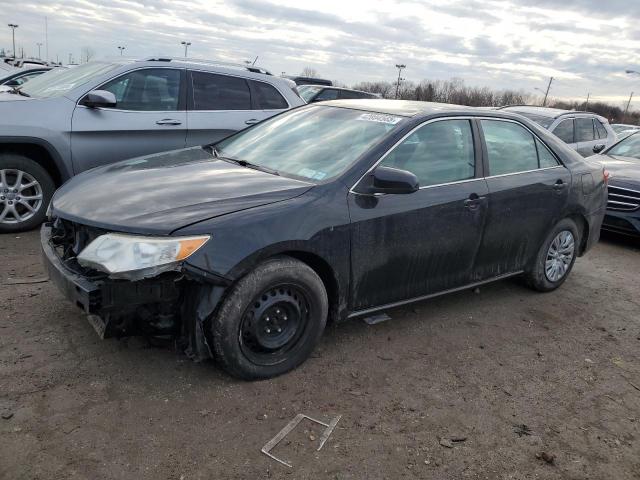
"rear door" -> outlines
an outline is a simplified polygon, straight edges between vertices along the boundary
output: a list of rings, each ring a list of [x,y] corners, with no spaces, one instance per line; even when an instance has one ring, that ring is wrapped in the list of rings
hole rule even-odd
[[[508,120],[488,119],[479,121],[483,133],[485,165],[488,175],[486,179],[489,191],[488,214],[482,242],[475,265],[474,280],[479,281],[521,271],[536,252],[552,226],[562,217],[568,197],[571,181],[571,174],[557,159],[541,140],[522,124]]]
[[[91,108],[78,104],[73,112],[71,141],[72,159],[75,173],[101,165],[125,159],[184,147],[186,136],[186,119],[184,82],[185,70],[172,68],[143,68],[126,73],[97,88],[113,92],[117,102],[115,108]]]
[[[379,165],[406,170],[415,174],[420,182],[420,190],[410,194],[365,195],[351,192],[348,199],[352,225],[352,305],[355,310],[363,310],[463,286],[471,280],[473,262],[480,244],[486,211],[487,184],[482,177],[480,161],[476,162],[477,133],[469,119],[450,119],[427,123],[415,130],[383,157]]]
[[[236,132],[267,118],[289,107],[288,103],[278,91],[270,84],[242,77],[201,71],[189,71],[188,108],[188,124],[187,145],[192,146],[216,142]]]
[[[593,149],[598,142],[592,117],[579,117],[575,119],[575,131],[577,146],[577,151],[584,157],[592,156],[594,153]]]

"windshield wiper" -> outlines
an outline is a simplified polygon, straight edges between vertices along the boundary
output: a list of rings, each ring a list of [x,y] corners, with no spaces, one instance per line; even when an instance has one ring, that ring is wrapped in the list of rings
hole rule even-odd
[[[213,144],[209,144],[207,145],[206,145],[202,148],[209,148],[214,157],[219,158],[219,153],[218,151]]]
[[[275,175],[280,176],[279,171],[264,166],[255,164],[244,160],[235,159],[226,157],[217,157],[230,162],[235,163],[241,166],[261,171]]]
[[[20,96],[30,97],[30,95],[24,92],[23,93],[19,87],[13,87],[11,91],[12,93],[22,95]]]

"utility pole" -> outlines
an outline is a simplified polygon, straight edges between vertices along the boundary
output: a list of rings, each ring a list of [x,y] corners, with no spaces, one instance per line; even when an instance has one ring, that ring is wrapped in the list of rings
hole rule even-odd
[[[546,106],[549,92],[553,81],[555,79],[552,77],[550,77],[550,80],[547,87],[543,103],[543,107]]]
[[[625,123],[627,114],[630,107],[630,104],[633,98],[634,92],[631,92],[631,94],[629,100],[627,104],[624,112],[623,117],[622,123]]]
[[[191,42],[183,41],[182,40],[181,44],[184,45],[185,51],[184,56],[186,59],[187,55],[188,48],[191,44]]]
[[[8,27],[12,28],[12,35],[13,51],[13,55],[14,59],[18,57],[17,56],[15,44],[15,29],[19,27],[19,25],[10,23],[9,25],[8,23]]]
[[[72,64],[72,53],[69,53],[69,57],[68,64]]]
[[[396,88],[395,98],[397,99],[399,94],[399,88],[401,80],[403,80],[401,77],[401,71],[406,68],[406,65],[402,64],[396,64],[396,68],[398,68],[398,76]]]
[[[120,46],[116,47],[120,50],[120,54],[121,56],[123,55],[123,51],[127,48],[124,46]]]
[[[45,59],[48,63],[49,59],[49,51],[48,46],[49,48],[48,37],[48,20],[46,16],[45,17],[45,53],[46,59]]]
[[[585,106],[585,110],[589,109],[588,108],[590,97],[590,93],[589,91],[587,98]]]
[[[38,59],[41,60],[41,47],[43,44],[38,42],[37,44],[38,48]]]

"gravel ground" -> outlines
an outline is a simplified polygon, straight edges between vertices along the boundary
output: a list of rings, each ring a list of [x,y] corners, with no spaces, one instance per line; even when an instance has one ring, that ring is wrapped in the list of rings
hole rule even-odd
[[[371,327],[360,320],[330,327],[312,358],[297,370],[274,380],[250,383],[230,379],[212,363],[194,364],[166,346],[152,346],[140,338],[100,341],[84,318],[49,282],[7,285],[8,278],[42,280],[37,232],[0,237],[0,479],[255,479],[268,478],[392,479],[415,478],[454,479],[640,479],[640,243],[612,237],[606,238],[585,258],[579,259],[570,279],[558,292],[537,294],[510,280],[389,312],[393,319]],[[321,452],[316,450],[322,429],[305,420],[273,453],[292,462],[291,470],[260,453],[260,448],[299,412],[326,421],[340,414],[342,418]]]

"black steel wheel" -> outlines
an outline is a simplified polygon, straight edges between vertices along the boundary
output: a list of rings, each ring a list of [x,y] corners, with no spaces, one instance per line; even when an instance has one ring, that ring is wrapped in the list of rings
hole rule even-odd
[[[328,311],[328,300],[323,282],[308,265],[289,257],[277,257],[262,264],[234,285],[215,316],[210,322],[210,334],[216,358],[228,372],[237,377],[248,379],[270,378],[286,372],[301,364],[309,355],[317,343],[325,327]]]

